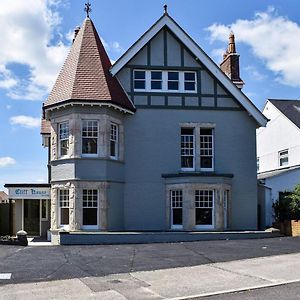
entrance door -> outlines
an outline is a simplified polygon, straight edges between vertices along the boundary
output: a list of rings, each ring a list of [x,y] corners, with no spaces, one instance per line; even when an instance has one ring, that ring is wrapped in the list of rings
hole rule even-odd
[[[24,201],[24,229],[28,234],[30,236],[39,236],[40,234],[40,200],[38,199],[27,199],[22,201]]]

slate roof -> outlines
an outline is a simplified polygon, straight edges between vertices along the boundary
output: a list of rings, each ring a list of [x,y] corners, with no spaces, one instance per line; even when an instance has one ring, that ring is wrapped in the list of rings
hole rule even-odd
[[[112,77],[110,73],[111,63],[97,32],[93,23],[90,18],[86,18],[82,26],[77,35],[65,62],[50,94],[44,105],[44,109],[66,102],[74,101],[109,102],[132,111],[136,110],[116,78]]]
[[[300,100],[285,100],[269,99],[270,102],[288,118],[300,129]]]
[[[261,180],[276,176],[280,175],[284,173],[299,169],[300,169],[300,165],[295,165],[297,166],[294,166],[278,169],[273,170],[261,173],[258,173],[258,179]]]
[[[45,119],[41,119],[41,134],[44,135],[51,134],[51,122]]]

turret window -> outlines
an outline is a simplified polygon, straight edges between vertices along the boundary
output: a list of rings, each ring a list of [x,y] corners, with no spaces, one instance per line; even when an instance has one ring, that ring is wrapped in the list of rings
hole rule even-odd
[[[98,151],[98,121],[90,120],[84,120],[82,124],[82,154],[85,155],[97,155]]]
[[[68,155],[69,143],[69,124],[68,122],[64,122],[59,124],[59,156],[61,157],[66,156]]]
[[[118,125],[113,123],[111,123],[110,140],[110,157],[114,159],[117,159],[118,157],[118,138],[119,134]]]

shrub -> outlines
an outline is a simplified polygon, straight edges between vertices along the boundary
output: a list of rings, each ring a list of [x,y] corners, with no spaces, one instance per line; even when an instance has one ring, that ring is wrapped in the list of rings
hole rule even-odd
[[[288,192],[280,193],[279,198],[273,205],[274,215],[276,221],[280,221],[281,222],[285,220],[299,220],[300,218],[300,184],[295,187],[295,188],[292,192]]]

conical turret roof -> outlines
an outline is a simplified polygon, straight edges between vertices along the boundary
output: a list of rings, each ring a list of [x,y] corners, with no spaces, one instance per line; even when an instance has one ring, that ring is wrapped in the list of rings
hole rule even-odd
[[[132,103],[116,78],[111,75],[109,71],[111,67],[111,63],[97,32],[93,23],[90,18],[86,18],[74,41],[70,51],[51,92],[44,106],[44,109],[74,100],[75,101],[108,102],[130,110],[134,112],[134,107]]]

